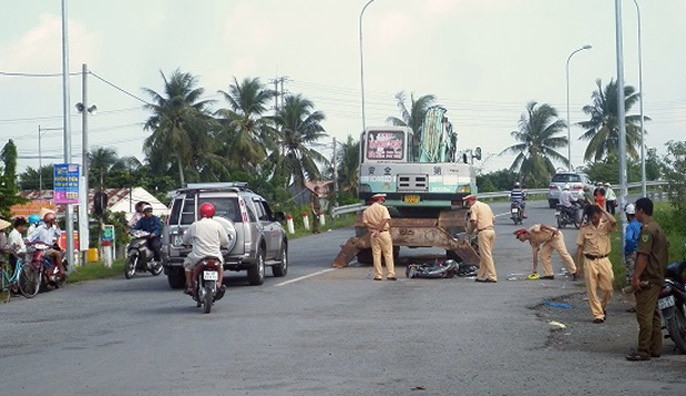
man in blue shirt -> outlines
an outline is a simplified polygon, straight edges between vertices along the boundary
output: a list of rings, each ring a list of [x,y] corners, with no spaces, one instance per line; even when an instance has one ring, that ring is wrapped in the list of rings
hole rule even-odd
[[[641,224],[635,217],[635,205],[630,203],[624,208],[628,223],[625,235],[625,256],[626,278],[629,285],[631,282],[631,278],[634,272],[637,254],[636,252],[638,243],[638,239],[641,232]],[[627,312],[635,312],[635,301],[630,301],[632,307],[627,310]]]
[[[160,257],[162,226],[159,217],[153,215],[153,207],[147,204],[143,209],[143,213],[144,217],[140,218],[134,227],[135,230],[141,230],[151,233],[148,237],[147,245],[154,253],[154,260],[160,261]]]

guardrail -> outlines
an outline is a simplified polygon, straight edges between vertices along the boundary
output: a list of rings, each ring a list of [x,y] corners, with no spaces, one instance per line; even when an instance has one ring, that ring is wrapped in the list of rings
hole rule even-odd
[[[333,208],[331,212],[332,216],[336,217],[343,214],[356,212],[366,206],[362,203],[357,203]],[[510,191],[502,191],[498,192],[479,193],[478,197],[483,199],[500,198],[508,198],[510,195]],[[535,189],[525,190],[528,195],[540,195],[547,194],[549,190],[548,188],[544,188],[540,189]],[[662,186],[668,184],[666,181],[648,181],[645,186],[649,187]],[[628,183],[627,188],[641,188],[641,182],[635,182],[633,183]],[[660,195],[660,200],[662,197],[660,193]]]

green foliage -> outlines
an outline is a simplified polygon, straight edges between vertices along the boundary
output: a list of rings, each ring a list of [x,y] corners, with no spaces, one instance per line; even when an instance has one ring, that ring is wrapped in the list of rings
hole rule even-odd
[[[518,173],[522,183],[530,188],[545,186],[550,180],[555,171],[554,161],[566,165],[570,164],[566,158],[556,150],[566,147],[568,143],[567,138],[559,135],[566,126],[565,122],[559,118],[556,110],[548,104],[540,104],[533,101],[526,104],[526,111],[521,117],[519,123],[519,130],[510,133],[518,143],[503,150],[501,154],[509,152],[517,154],[509,170]]]
[[[518,174],[510,169],[502,169],[497,171],[477,176],[476,181],[477,187],[479,192],[491,192],[512,190],[514,182],[518,180]],[[532,188],[532,186],[523,186],[526,188]]]
[[[0,176],[0,217],[6,219],[10,219],[11,215],[10,208],[15,204],[27,202],[27,200],[17,195],[18,191],[16,183],[17,177],[16,173],[17,157],[17,148],[11,138],[0,153],[0,159],[3,165],[0,168],[2,172]]]
[[[602,160],[590,163],[584,167],[584,171],[592,181],[601,182],[608,182],[612,184],[619,184],[619,160],[615,152],[609,154]],[[658,157],[655,149],[648,149],[646,157],[646,180],[650,181],[660,179],[662,164]],[[627,178],[628,182],[637,182],[641,181],[641,165],[640,160],[627,159]]]
[[[20,190],[39,190],[40,182],[40,177],[42,174],[42,181],[43,189],[53,189],[53,164],[49,164],[41,166],[40,171],[31,167],[27,167],[25,171],[18,176],[18,185]]]
[[[339,150],[337,150],[338,182],[339,190],[348,192],[352,195],[355,195],[357,191],[359,183],[358,177],[360,160],[360,142],[353,139],[352,136],[348,135],[346,142],[342,143]],[[347,199],[341,196],[337,197],[340,198]]]
[[[579,139],[589,141],[584,157],[585,161],[600,161],[606,156],[612,154],[617,155],[619,139],[619,123],[617,111],[618,94],[616,81],[612,80],[603,88],[602,82],[599,78],[596,82],[598,89],[592,93],[592,104],[583,107],[583,112],[590,116],[590,120],[578,123],[586,130]],[[638,148],[640,148],[640,115],[630,115],[625,115],[627,152],[630,157],[634,159],[638,158]],[[635,88],[627,85],[624,89],[625,101],[624,105],[625,114],[629,114],[630,108],[639,101],[640,93],[636,92]],[[648,116],[644,120],[651,120]]]
[[[670,197],[670,201],[675,210],[676,214],[680,216],[679,221],[682,227],[686,227],[686,141],[670,141],[666,144],[668,152],[664,159],[664,179],[669,182],[667,189]],[[686,235],[685,231],[682,235]]]
[[[419,143],[421,139],[422,131],[422,127],[426,113],[430,107],[434,105],[437,98],[433,95],[425,95],[421,96],[415,100],[414,93],[410,93],[410,107],[408,108],[406,104],[406,93],[402,91],[394,95],[400,112],[400,118],[396,117],[388,117],[386,122],[395,126],[408,126],[413,130],[414,134],[412,145],[414,154],[419,152]]]

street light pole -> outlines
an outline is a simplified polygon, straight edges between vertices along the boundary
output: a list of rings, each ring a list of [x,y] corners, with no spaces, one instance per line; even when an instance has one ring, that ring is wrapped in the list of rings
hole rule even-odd
[[[569,70],[569,64],[571,59],[573,55],[581,51],[590,49],[593,47],[587,44],[582,47],[571,52],[567,59],[566,64],[566,102],[567,118],[568,140],[568,162],[569,160],[568,169],[570,172],[573,170],[572,166],[571,151],[571,135],[570,114],[569,95],[570,97]]]
[[[622,0],[615,0],[616,34],[617,90],[617,110],[619,133],[619,167],[620,195],[620,208],[624,208],[626,204],[627,192],[626,145],[625,101],[624,86],[623,38],[622,17]],[[622,238],[622,263],[624,260],[624,251],[626,227],[626,216],[619,216],[621,220]]]
[[[62,68],[63,102],[63,117],[64,139],[64,160],[66,164],[70,164],[72,160],[71,149],[70,107],[69,88],[69,70],[68,39],[67,0],[62,0]],[[65,214],[66,241],[67,245],[65,250],[69,266],[68,267],[70,272],[74,270],[74,237],[72,215],[73,208],[71,204],[67,204]]]
[[[642,178],[641,182],[642,190],[642,197],[646,197],[647,195],[646,169],[644,132],[644,99],[643,84],[642,57],[641,16],[640,8],[637,0],[633,0],[636,8],[637,14],[638,47],[639,90],[640,94],[639,99],[640,108],[641,148],[641,162]]]
[[[362,22],[364,13],[367,8],[374,0],[369,0],[364,6],[360,12],[359,21],[359,37],[360,59],[360,73],[361,95],[361,102],[362,120],[363,132],[366,128],[365,102],[364,79],[364,71],[363,48],[363,35]]]

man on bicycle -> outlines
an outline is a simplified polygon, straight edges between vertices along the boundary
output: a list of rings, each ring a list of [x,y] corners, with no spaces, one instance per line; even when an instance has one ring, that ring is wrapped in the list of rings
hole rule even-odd
[[[192,224],[185,232],[183,236],[183,243],[187,245],[192,245],[192,250],[186,257],[183,264],[185,269],[186,287],[185,294],[192,295],[194,288],[193,284],[194,280],[192,274],[198,262],[207,257],[215,257],[220,260],[217,283],[222,294],[226,287],[222,284],[224,271],[223,266],[224,260],[221,251],[221,247],[227,247],[230,241],[227,233],[223,227],[217,222],[213,218],[215,211],[214,205],[210,203],[203,203],[199,209],[200,219]]]

